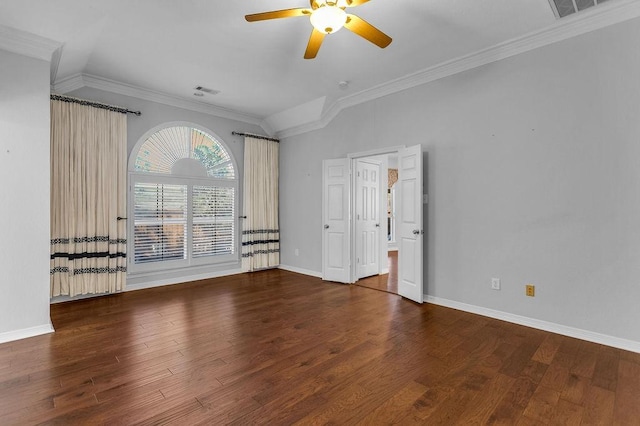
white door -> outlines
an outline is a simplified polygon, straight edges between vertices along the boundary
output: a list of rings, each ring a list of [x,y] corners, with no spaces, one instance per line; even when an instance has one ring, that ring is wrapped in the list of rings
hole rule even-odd
[[[422,195],[422,150],[420,145],[399,149],[398,166],[398,179],[395,190],[400,192],[399,202],[397,206],[396,227],[398,247],[398,293],[402,296],[419,303],[423,302],[423,238],[424,231],[422,227],[423,214]]]
[[[350,266],[349,261],[350,257],[349,210],[350,183],[349,174],[349,161],[345,159],[323,160],[323,227],[322,244],[323,256],[322,276],[324,280],[346,283],[350,283]]]
[[[356,182],[355,215],[356,279],[379,274],[380,232],[380,207],[379,203],[380,183],[380,164],[373,163],[363,160],[356,160],[356,169],[355,178]]]

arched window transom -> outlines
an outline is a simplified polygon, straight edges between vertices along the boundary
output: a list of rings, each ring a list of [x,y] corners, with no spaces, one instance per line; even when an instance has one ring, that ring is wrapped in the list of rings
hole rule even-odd
[[[135,171],[140,172],[167,174],[174,172],[174,166],[184,159],[192,159],[198,161],[205,168],[207,176],[226,179],[235,179],[235,172],[230,155],[222,145],[210,135],[196,128],[185,126],[175,126],[159,130],[146,139],[140,148],[135,160]]]

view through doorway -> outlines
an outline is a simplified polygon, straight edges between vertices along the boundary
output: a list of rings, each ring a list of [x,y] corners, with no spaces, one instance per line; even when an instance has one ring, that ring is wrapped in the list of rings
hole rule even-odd
[[[376,275],[361,279],[355,282],[355,285],[395,294],[398,294],[398,287],[397,289],[398,281],[397,271],[398,265],[398,251],[388,251],[388,274]]]

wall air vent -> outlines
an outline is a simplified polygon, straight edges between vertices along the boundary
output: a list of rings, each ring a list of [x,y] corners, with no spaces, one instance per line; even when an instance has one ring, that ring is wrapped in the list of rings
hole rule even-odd
[[[575,13],[586,9],[593,6],[603,3],[609,0],[549,0],[552,8],[557,18],[561,18]]]
[[[219,94],[221,92],[218,90],[216,90],[208,88],[201,86],[197,86],[193,89],[199,92],[201,92],[213,95]]]

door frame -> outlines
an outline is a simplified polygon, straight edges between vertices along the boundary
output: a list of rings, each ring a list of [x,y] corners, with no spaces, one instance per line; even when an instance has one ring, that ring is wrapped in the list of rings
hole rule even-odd
[[[390,147],[361,152],[347,154],[347,157],[351,175],[349,202],[351,206],[355,206],[356,188],[356,177],[354,172],[356,169],[356,161],[371,157],[384,156],[391,154],[397,154],[407,146],[404,145]],[[356,236],[354,231],[355,227],[355,215],[352,214],[350,220],[350,236],[352,249],[350,251],[350,283],[356,283],[357,279],[355,240]],[[388,168],[386,157],[381,163],[381,186],[380,192],[384,191],[385,197],[380,196],[379,201],[380,215],[384,210],[384,216],[380,216],[381,220],[385,217],[385,229],[386,227],[386,198],[388,174],[382,172],[383,168]],[[380,245],[379,254],[379,274],[388,273],[387,263],[382,260],[387,256],[388,245],[386,237],[386,232],[379,232]],[[381,257],[384,252],[385,257]]]

